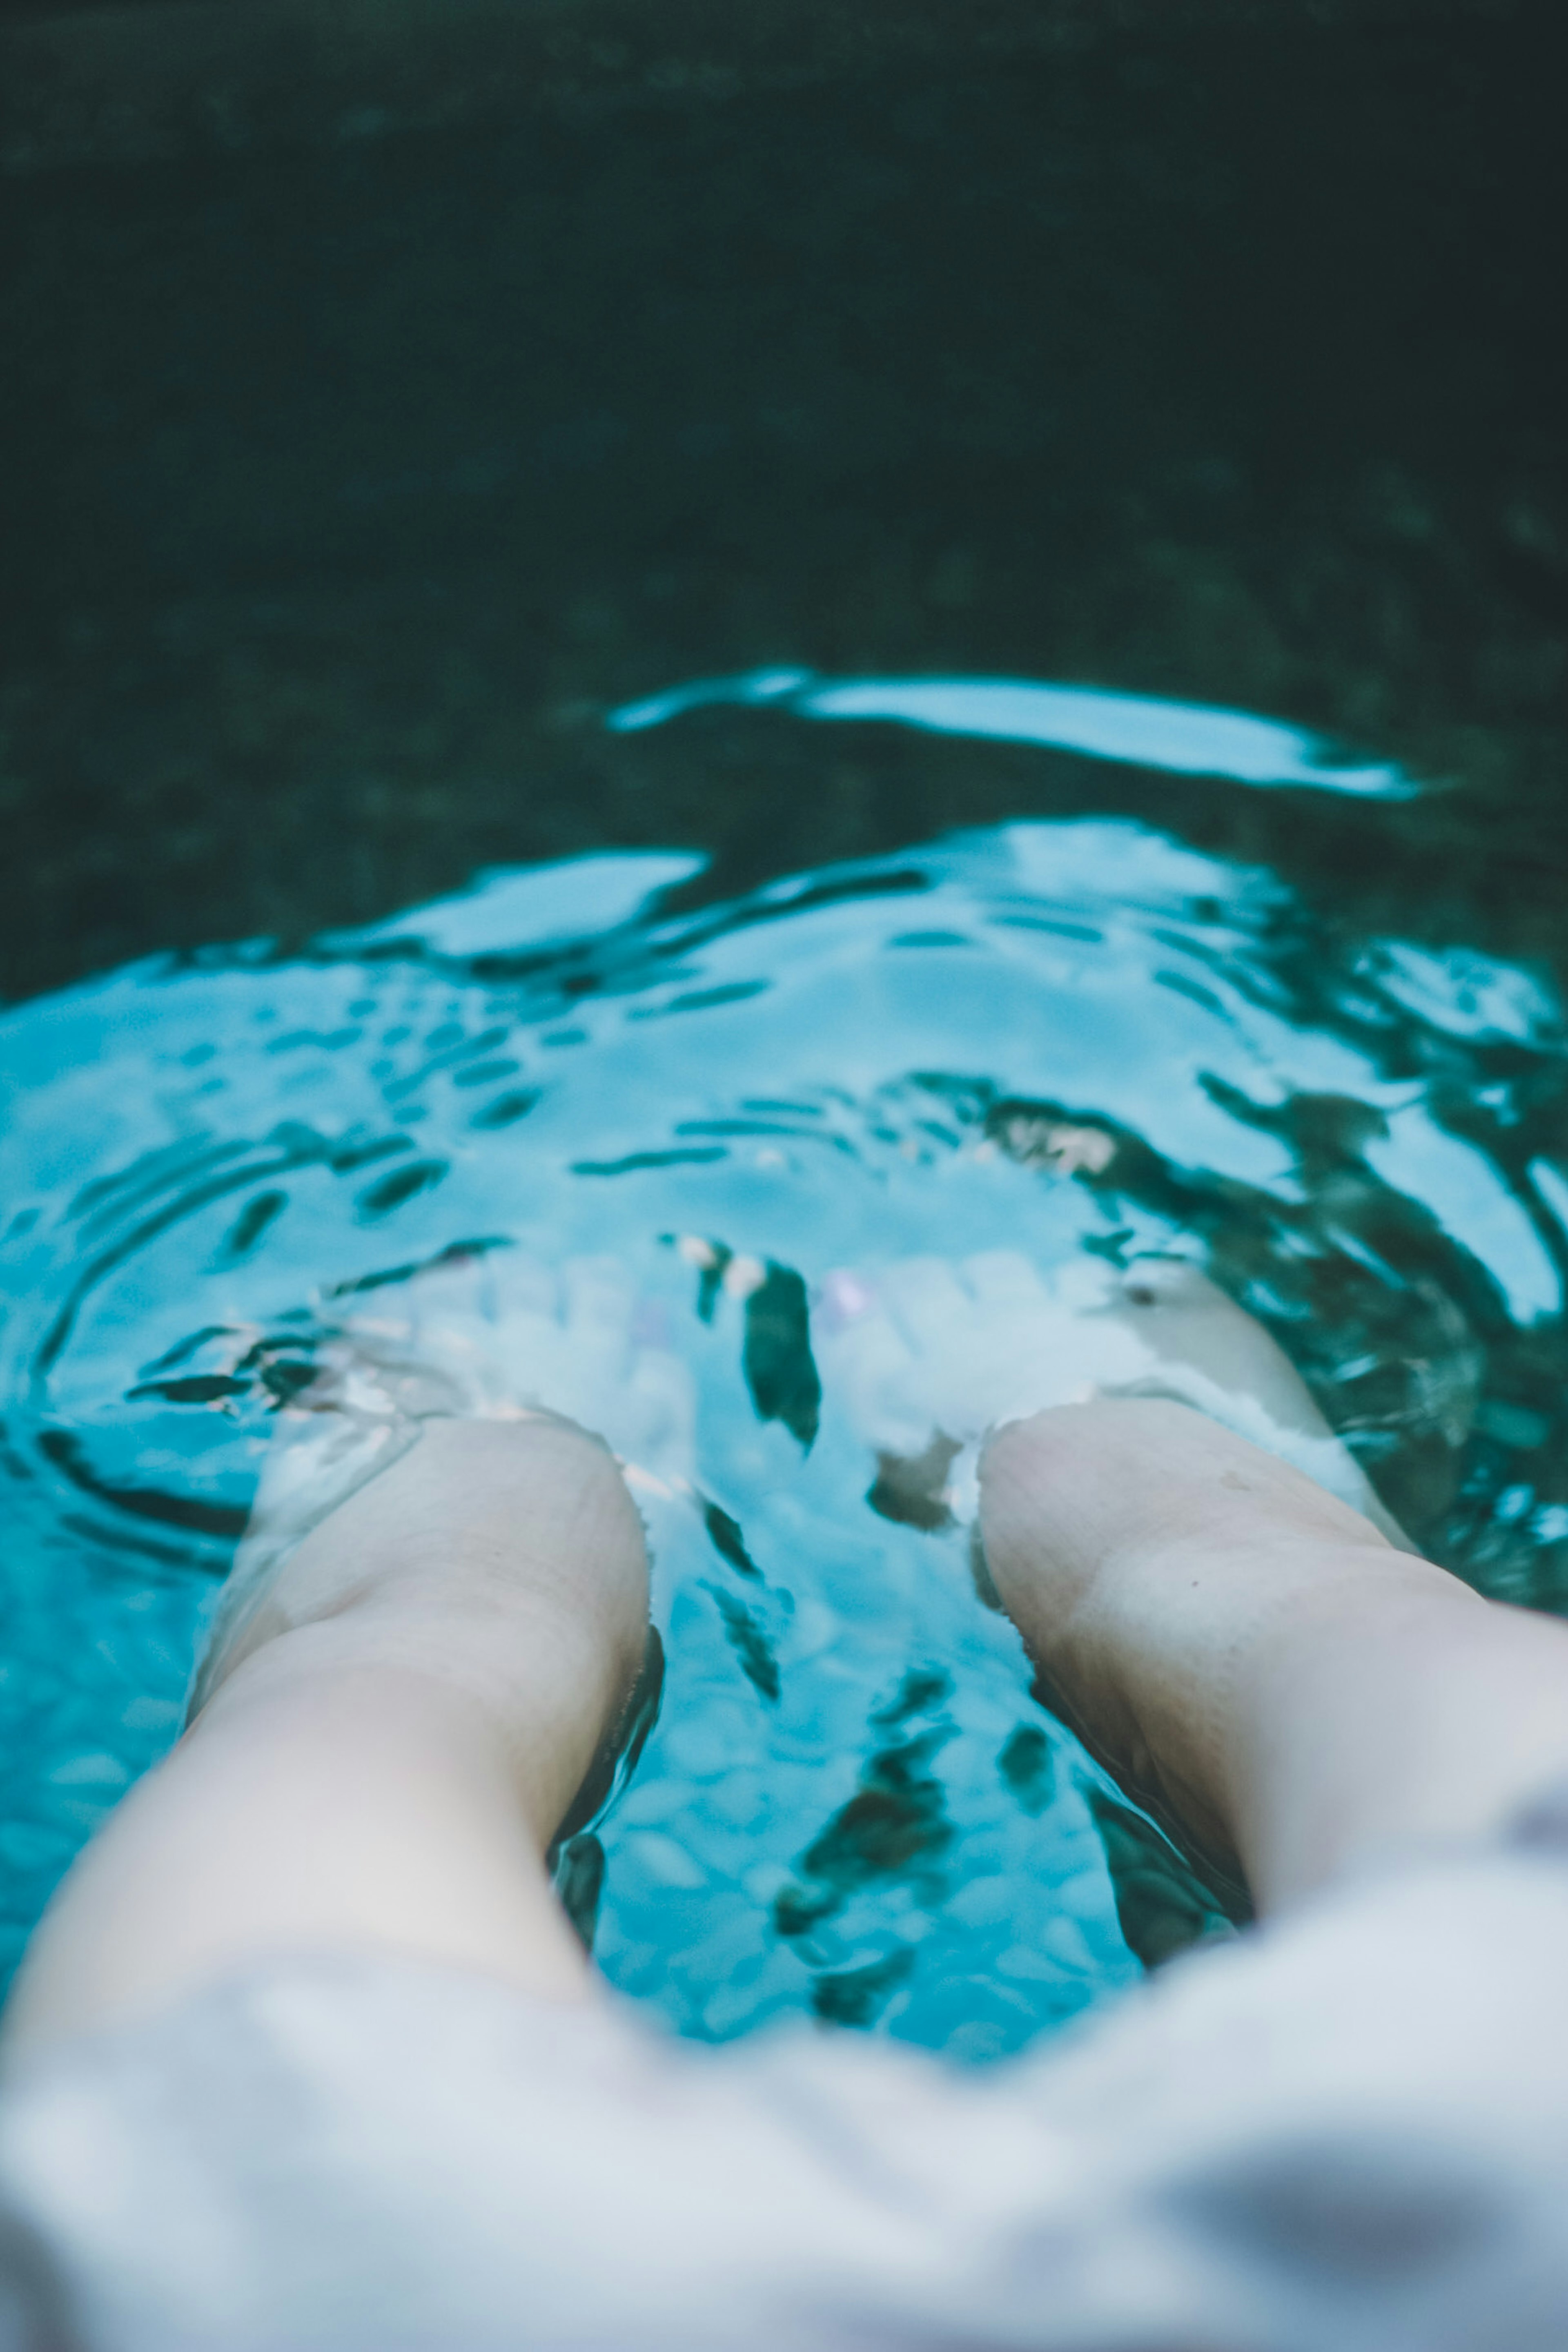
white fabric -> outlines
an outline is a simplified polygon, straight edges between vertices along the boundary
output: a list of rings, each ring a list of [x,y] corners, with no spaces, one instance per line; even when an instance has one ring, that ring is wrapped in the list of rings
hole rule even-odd
[[[658,2037],[615,2006],[557,2010],[483,1981],[408,1963],[343,1958],[280,1966],[17,2074],[0,2096],[0,2343],[10,2352],[1562,2352],[1568,2340],[1568,1864],[1551,1824],[1537,1843],[1413,1866],[1186,1962],[1040,2057],[959,2076],[909,2051],[812,2033],[711,2052]]]

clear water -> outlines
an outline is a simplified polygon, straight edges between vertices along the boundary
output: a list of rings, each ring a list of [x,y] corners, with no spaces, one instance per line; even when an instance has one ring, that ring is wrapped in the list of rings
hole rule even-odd
[[[467,893],[284,959],[261,941],[146,962],[7,1012],[0,1026],[9,1108],[0,1149],[0,1499],[5,1964],[81,1838],[173,1736],[194,1643],[246,1509],[271,1413],[342,1307],[457,1245],[622,1252],[667,1306],[701,1389],[701,1485],[718,1512],[677,1527],[657,1561],[655,1610],[669,1664],[660,1721],[606,1821],[595,1949],[611,1979],[686,2033],[722,2040],[794,2011],[882,2030],[977,2060],[1014,2049],[1136,1979],[1145,1961],[1225,1926],[1214,1903],[1038,1705],[1012,1629],[978,1605],[954,1543],[888,1522],[867,1506],[870,1464],[825,1397],[813,1439],[808,1338],[789,1314],[832,1266],[1011,1244],[1048,1261],[1155,1248],[1191,1255],[1270,1325],[1420,1540],[1488,1591],[1555,1607],[1568,1580],[1568,1502],[1559,1472],[1568,1173],[1560,1148],[1565,1032],[1545,982],[1483,954],[1353,933],[1260,868],[1199,855],[1147,823],[1066,818],[997,826],[703,905],[695,857],[629,853],[486,876]],[[1363,794],[1416,789],[1376,755],[1333,755],[1275,726],[1281,775],[1259,772],[1265,722],[1141,699],[1134,714],[1053,710],[1051,744],[1163,770],[1341,790],[1350,863]],[[993,681],[858,682],[860,707],[801,708],[825,687],[798,677],[758,700],[768,726],[878,714],[966,735],[1047,688]],[[668,1237],[696,1234],[771,1265],[775,1360],[736,1301],[706,1295]],[[679,729],[734,680],[647,701],[619,722]],[[1089,1125],[1109,1146],[1084,1156],[1062,1136]]]

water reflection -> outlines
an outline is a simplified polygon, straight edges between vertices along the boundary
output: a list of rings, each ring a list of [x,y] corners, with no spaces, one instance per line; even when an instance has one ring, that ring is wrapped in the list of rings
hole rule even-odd
[[[1523,971],[1344,933],[1257,870],[1203,857],[1137,824],[1019,824],[861,866],[784,879],[733,906],[672,915],[663,897],[693,861],[617,856],[486,879],[476,890],[288,961],[256,945],[141,966],[7,1013],[0,1024],[13,1108],[0,1149],[5,1666],[7,1813],[0,1830],[11,1952],[74,1843],[172,1733],[193,1642],[244,1513],[272,1412],[298,1388],[334,1318],[447,1253],[621,1251],[695,1371],[704,1507],[665,1529],[655,1605],[669,1663],[663,1708],[630,1788],[562,1865],[608,1974],[688,2032],[718,2039],[791,2011],[887,2030],[977,2059],[1047,2031],[1219,1919],[1214,1901],[1037,1704],[1012,1631],[977,1603],[955,1540],[867,1501],[874,1472],[817,1378],[811,1313],[829,1270],[920,1252],[1021,1246],[1047,1265],[1157,1249],[1196,1256],[1276,1332],[1416,1537],[1488,1591],[1554,1606],[1568,1593],[1568,1481],[1563,1474],[1565,1043],[1557,1006]]]
[[[774,707],[808,719],[883,721],[961,737],[1005,740],[1072,751],[1087,757],[1185,774],[1219,777],[1260,786],[1298,786],[1383,799],[1410,798],[1419,788],[1397,765],[1365,759],[1295,726],[1247,712],[1103,689],[999,677],[896,677],[827,680],[801,669],[760,669],[732,677],[698,681],[619,708],[607,722],[615,732],[637,732],[711,706]]]

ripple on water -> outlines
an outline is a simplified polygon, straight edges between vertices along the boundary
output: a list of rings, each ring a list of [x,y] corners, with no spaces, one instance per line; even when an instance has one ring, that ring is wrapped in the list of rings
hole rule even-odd
[[[1556,1604],[1568,1517],[1552,1443],[1562,1415],[1563,1037],[1555,1009],[1529,975],[1469,957],[1328,934],[1267,875],[1202,858],[1135,824],[1019,824],[867,867],[783,881],[731,908],[669,918],[656,895],[695,870],[692,859],[612,857],[512,876],[284,963],[256,949],[134,968],[4,1017],[13,1110],[0,1148],[5,1661],[5,1817],[0,1828],[11,1955],[74,1846],[172,1734],[196,1631],[244,1516],[272,1411],[299,1389],[333,1315],[451,1250],[619,1251],[662,1300],[699,1381],[706,1513],[674,1530],[657,1566],[656,1613],[668,1661],[664,1706],[630,1785],[562,1868],[610,1978],[692,2034],[723,2039],[793,2011],[983,2057],[1019,2045],[1221,1921],[1185,1866],[1040,1707],[1010,1627],[977,1604],[955,1545],[868,1508],[872,1467],[819,1387],[810,1349],[810,1290],[831,1265],[1015,1244],[1048,1262],[1158,1248],[1195,1255],[1277,1331],[1416,1532],[1486,1590]],[[727,1251],[755,1257],[767,1278],[742,1301],[716,1278]],[[711,1241],[706,1270],[667,1246],[678,1233]]]

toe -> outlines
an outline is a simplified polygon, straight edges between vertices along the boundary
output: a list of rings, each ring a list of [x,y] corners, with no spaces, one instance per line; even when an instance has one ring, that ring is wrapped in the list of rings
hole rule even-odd
[[[973,1255],[962,1263],[962,1277],[974,1301],[989,1309],[1005,1309],[1043,1306],[1047,1297],[1046,1289],[1032,1262],[1020,1252],[1006,1250],[996,1250]]]
[[[1152,1257],[1134,1261],[1121,1287],[1122,1303],[1135,1312],[1223,1310],[1239,1313],[1224,1292],[1190,1261]]]
[[[664,1350],[645,1349],[638,1354],[625,1393],[629,1407],[625,1442],[618,1450],[660,1476],[689,1481],[694,1470],[695,1387],[688,1367],[678,1358]]]
[[[486,1261],[491,1310],[497,1321],[517,1317],[553,1322],[559,1317],[559,1291],[555,1274],[540,1260],[521,1248],[492,1252]]]
[[[562,1271],[561,1292],[564,1323],[573,1337],[600,1348],[616,1345],[629,1349],[636,1293],[624,1265],[610,1255],[570,1259]]]
[[[951,1263],[932,1255],[908,1259],[885,1269],[879,1277],[879,1286],[888,1310],[910,1345],[923,1353],[936,1352],[951,1343],[952,1335],[973,1319],[973,1304]]]

